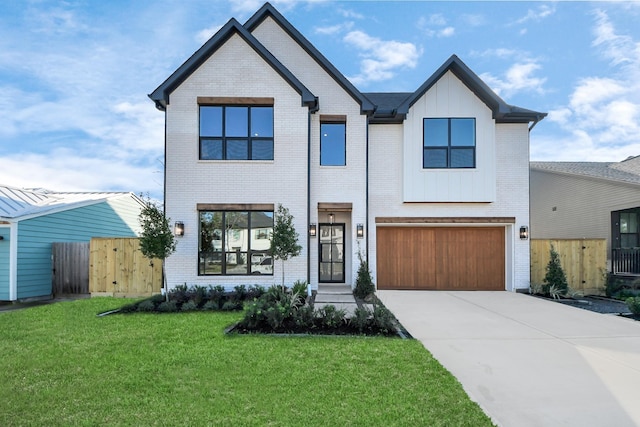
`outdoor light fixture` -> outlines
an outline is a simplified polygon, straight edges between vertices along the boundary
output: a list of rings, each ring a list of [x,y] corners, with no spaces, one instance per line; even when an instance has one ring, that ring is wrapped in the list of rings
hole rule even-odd
[[[328,215],[329,219],[329,223],[332,224],[334,223],[335,218],[335,214],[331,213]]]
[[[364,228],[363,224],[357,224],[357,228],[356,233],[357,238],[363,238],[364,236]]]
[[[176,221],[174,225],[174,235],[177,236],[184,236],[184,223],[180,221]]]
[[[521,240],[527,240],[529,236],[528,227],[526,226],[521,226],[519,232],[519,236]]]
[[[316,225],[315,223],[311,223],[309,226],[309,236],[312,237],[316,237]]]

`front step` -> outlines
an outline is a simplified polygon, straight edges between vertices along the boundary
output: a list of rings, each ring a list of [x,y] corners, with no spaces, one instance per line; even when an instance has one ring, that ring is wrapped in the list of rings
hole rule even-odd
[[[347,285],[339,284],[319,284],[317,293],[320,294],[343,295],[347,294],[351,295],[353,291],[352,290],[351,286]]]

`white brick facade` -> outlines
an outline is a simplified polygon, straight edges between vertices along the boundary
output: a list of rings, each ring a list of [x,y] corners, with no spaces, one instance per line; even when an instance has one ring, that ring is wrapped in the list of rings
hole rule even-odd
[[[378,120],[369,100],[355,89],[269,5],[265,5],[244,27],[229,24],[151,95],[159,107],[166,110],[166,211],[171,220],[185,222],[185,235],[178,238],[178,249],[167,261],[168,285],[223,285],[229,288],[238,284],[267,286],[280,283],[282,270],[279,262],[274,263],[274,275],[228,276],[198,276],[199,204],[282,204],[291,211],[303,250],[300,256],[287,261],[285,283],[309,279],[315,290],[319,281],[319,237],[308,237],[308,224],[328,223],[328,213],[335,213],[335,223],[345,223],[345,284],[354,285],[358,266],[358,250],[369,254],[369,265],[376,278],[376,217],[514,217],[516,222],[505,223],[505,285],[508,290],[527,288],[529,284],[529,244],[518,239],[518,227],[529,224],[528,125],[530,118],[519,118],[517,123],[504,123],[496,119],[496,107],[489,107],[486,98],[494,96],[491,92],[481,100],[468,86],[478,84],[471,75],[464,81],[459,78],[460,60],[452,59],[451,70],[434,77],[437,81],[409,105],[407,111],[386,122]],[[274,161],[199,161],[199,97],[273,99],[274,125]],[[475,117],[477,125],[477,166],[470,170],[429,171],[422,168],[422,121],[423,117]],[[346,166],[320,166],[320,123],[329,116],[346,120]],[[365,238],[357,239],[356,224],[365,225]],[[310,105],[305,89],[314,95],[318,105]]]

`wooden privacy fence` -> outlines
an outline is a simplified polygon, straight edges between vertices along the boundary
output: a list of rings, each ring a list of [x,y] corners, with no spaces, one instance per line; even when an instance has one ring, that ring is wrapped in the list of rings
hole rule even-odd
[[[546,273],[546,268],[550,258],[550,249],[552,244],[558,253],[569,287],[584,294],[603,294],[605,285],[607,264],[606,239],[579,239],[551,240],[531,239],[531,283],[542,284]]]
[[[56,296],[67,294],[89,294],[89,242],[57,242],[52,244],[52,260],[53,270],[52,293]]]
[[[138,238],[92,238],[90,243],[89,270],[89,289],[92,295],[101,295],[131,297],[149,296],[160,292],[162,283],[162,265],[160,259],[154,259],[153,263],[140,252]]]

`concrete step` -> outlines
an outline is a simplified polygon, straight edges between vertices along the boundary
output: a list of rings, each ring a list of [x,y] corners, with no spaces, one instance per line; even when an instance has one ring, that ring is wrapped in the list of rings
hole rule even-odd
[[[350,285],[334,284],[319,284],[318,289],[318,294],[347,294],[352,295],[352,289]]]
[[[322,293],[318,292],[315,297],[315,304],[322,303],[355,303],[355,299],[352,294],[332,294]]]

